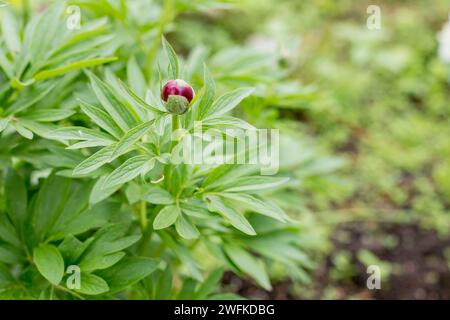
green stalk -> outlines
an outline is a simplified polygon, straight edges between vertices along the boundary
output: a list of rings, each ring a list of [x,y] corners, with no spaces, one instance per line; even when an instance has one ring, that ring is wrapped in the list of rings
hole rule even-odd
[[[147,210],[147,206],[146,201],[142,200],[140,202],[139,216],[142,232],[142,238],[140,242],[138,251],[141,256],[146,256],[151,242],[153,232],[153,228],[152,226],[154,217],[151,213],[150,218],[150,222],[148,219]]]
[[[151,226],[147,228],[147,229],[143,231],[143,235],[142,240],[139,247],[139,252],[141,256],[146,256],[147,254],[148,249],[150,245],[153,231],[152,228],[152,226]]]
[[[177,131],[180,127],[180,116],[175,114],[173,114],[172,117],[172,134]],[[175,146],[177,143],[177,141],[172,141],[171,148],[170,150],[172,151],[172,150]]]
[[[142,200],[140,202],[140,221],[142,229],[145,233],[146,228],[147,230],[148,223],[147,214],[147,210],[146,201]]]
[[[23,18],[25,23],[29,20],[30,12],[30,7],[29,0],[22,0]]]
[[[156,211],[157,207],[152,210],[153,211],[148,222],[146,223],[148,224],[147,228],[143,231],[143,235],[142,240],[139,247],[139,251],[140,255],[144,256],[147,255],[148,250],[151,243],[151,241],[153,233],[153,227],[152,227],[155,216],[154,211]]]
[[[180,128],[180,119],[179,115],[173,114],[172,117],[172,132],[174,132]]]

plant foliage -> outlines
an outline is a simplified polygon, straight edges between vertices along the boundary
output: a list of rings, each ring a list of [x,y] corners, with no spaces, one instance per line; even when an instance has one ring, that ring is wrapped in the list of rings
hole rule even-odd
[[[233,110],[254,94],[255,80],[226,90],[220,90],[208,68],[201,63],[202,83],[189,111],[178,118],[169,114],[158,97],[161,84],[167,79],[187,77],[189,62],[178,58],[168,41],[161,37],[167,26],[180,12],[197,9],[207,2],[166,1],[159,20],[144,23],[137,19],[138,2],[118,1],[116,5],[106,1],[57,1],[42,12],[28,17],[11,8],[2,8],[2,33],[0,43],[0,144],[2,200],[0,226],[0,297],[10,299],[82,299],[95,298],[170,299],[239,298],[222,291],[220,281],[225,270],[250,279],[266,290],[271,290],[270,271],[274,265],[282,266],[293,279],[308,281],[306,270],[314,266],[299,244],[299,227],[269,195],[290,180],[285,173],[274,176],[260,176],[258,165],[232,164],[213,165],[176,163],[172,160],[178,147],[184,142],[183,136],[173,142],[172,131],[176,120],[189,133],[194,133],[198,120],[203,122],[202,130],[226,136],[228,128],[254,128],[251,124],[233,115]],[[87,13],[81,28],[73,30],[66,28],[67,4],[77,4]]]

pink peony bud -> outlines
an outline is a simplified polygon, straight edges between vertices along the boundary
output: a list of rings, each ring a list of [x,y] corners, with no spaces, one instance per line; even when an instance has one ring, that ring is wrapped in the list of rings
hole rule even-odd
[[[195,94],[193,88],[188,84],[185,81],[178,79],[174,80],[169,80],[164,86],[161,93],[161,97],[163,101],[167,102],[170,95],[182,96],[187,99],[188,102],[191,102]]]

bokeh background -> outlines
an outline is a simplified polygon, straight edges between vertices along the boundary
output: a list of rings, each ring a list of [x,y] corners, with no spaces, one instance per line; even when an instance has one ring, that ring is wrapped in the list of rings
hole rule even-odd
[[[266,298],[379,299],[450,299],[450,239],[449,235],[450,215],[450,67],[444,56],[438,54],[450,46],[449,31],[442,31],[449,18],[450,1],[380,1],[324,0],[310,1],[248,0],[239,2],[233,9],[210,9],[201,14],[185,14],[180,17],[169,36],[181,52],[213,55],[215,75],[230,81],[252,82],[251,76],[266,81],[263,101],[248,102],[241,113],[251,122],[264,127],[278,127],[282,129],[284,148],[282,156],[283,168],[293,173],[298,182],[286,190],[279,196],[302,223],[304,246],[317,264],[302,284],[281,280],[272,293],[263,292],[250,284],[230,276],[224,283],[245,296]],[[367,265],[380,265],[382,276],[382,290],[367,290]],[[379,5],[381,12],[381,30],[369,30],[366,25],[368,5]],[[241,51],[239,60],[227,61],[227,53],[231,50]]]

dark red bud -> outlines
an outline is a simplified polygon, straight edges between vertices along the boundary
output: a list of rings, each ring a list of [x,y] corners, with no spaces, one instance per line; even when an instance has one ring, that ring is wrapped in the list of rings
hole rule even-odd
[[[174,80],[170,80],[166,83],[162,89],[161,96],[162,100],[167,103],[169,96],[173,95],[185,97],[189,103],[191,102],[195,95],[193,88],[188,84],[185,81],[178,79]]]

